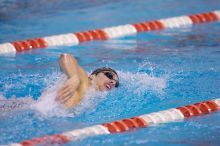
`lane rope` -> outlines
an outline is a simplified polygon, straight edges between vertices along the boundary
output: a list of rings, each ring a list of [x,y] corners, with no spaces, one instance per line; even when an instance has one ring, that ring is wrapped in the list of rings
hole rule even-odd
[[[56,35],[48,36],[40,38],[36,38],[18,41],[16,41],[0,44],[0,55],[3,54],[14,54],[17,52],[21,52],[39,48],[44,48],[57,46],[74,45],[78,45],[79,43],[91,41],[96,40],[106,40],[120,37],[138,33],[140,32],[144,32],[157,30],[161,30],[167,28],[176,28],[184,26],[189,26],[195,24],[210,22],[212,22],[220,20],[220,10],[215,10],[217,11],[211,11],[211,12],[188,15],[163,19],[138,23],[122,25],[100,29],[90,30],[88,31],[72,33]]]
[[[39,137],[28,140],[21,141],[20,143],[12,143],[8,145],[10,146],[27,146],[42,145],[59,144],[63,144],[80,139],[92,136],[100,135],[105,134],[119,133],[129,131],[134,129],[147,127],[153,125],[164,123],[172,122],[196,116],[198,116],[211,113],[212,112],[220,110],[220,98],[216,99],[201,102],[189,105],[179,107],[166,110],[152,113],[125,119],[115,121],[92,126],[80,129],[73,129],[75,130],[65,132],[61,134],[48,135],[41,137]]]

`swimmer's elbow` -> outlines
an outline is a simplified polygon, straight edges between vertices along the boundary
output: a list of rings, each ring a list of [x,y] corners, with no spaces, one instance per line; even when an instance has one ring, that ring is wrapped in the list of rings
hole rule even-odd
[[[68,58],[71,58],[72,56],[73,55],[66,53],[64,53],[60,55],[60,60],[64,60]]]
[[[70,54],[62,54],[61,53],[59,62],[61,70],[65,72],[68,77],[70,78],[75,75],[78,76],[79,79],[79,66],[76,59]]]
[[[64,53],[60,55],[60,62],[69,62],[70,61],[74,63],[75,64],[77,64],[77,60],[72,56],[73,55],[68,53]]]
[[[66,56],[72,56],[72,54],[68,53],[63,53],[59,56],[63,57]]]

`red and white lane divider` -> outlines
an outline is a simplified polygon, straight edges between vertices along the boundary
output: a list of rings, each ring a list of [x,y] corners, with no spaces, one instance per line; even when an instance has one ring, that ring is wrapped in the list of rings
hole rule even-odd
[[[29,140],[25,140],[19,143],[14,143],[8,145],[12,146],[26,146],[43,145],[60,144],[64,144],[68,142],[83,138],[89,137],[90,136],[94,136],[103,134],[107,134],[123,132],[128,131],[134,129],[145,127],[152,125],[171,122],[195,116],[199,116],[204,114],[208,114],[215,111],[220,110],[220,98],[216,99],[197,103],[185,106],[183,106],[162,111],[143,115],[131,118],[124,119],[116,121],[93,126],[75,130],[70,131],[62,133],[63,134],[57,134],[49,136],[45,136],[31,139]]]
[[[220,10],[216,10],[218,11],[214,11],[205,13],[195,14],[187,16],[174,17],[170,18],[144,22],[132,24],[123,25],[101,29],[91,30],[83,32],[79,32],[66,34],[56,35],[39,38],[29,39],[28,40],[16,41],[13,42],[0,44],[0,54],[4,54],[20,52],[34,49],[39,48],[43,48],[56,46],[71,45],[76,45],[82,42],[85,42],[95,40],[105,40],[120,37],[138,33],[139,32],[159,30],[167,28],[176,28],[189,25],[208,22],[212,22],[220,20]]]

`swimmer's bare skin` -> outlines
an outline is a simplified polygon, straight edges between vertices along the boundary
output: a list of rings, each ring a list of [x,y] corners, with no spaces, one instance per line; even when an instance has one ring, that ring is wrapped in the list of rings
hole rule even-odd
[[[116,74],[114,72],[113,75],[114,79],[110,79],[102,72],[88,76],[84,69],[78,64],[76,59],[70,54],[61,54],[60,59],[60,66],[63,71],[67,76],[68,78],[62,87],[58,92],[58,94],[56,98],[56,102],[57,100],[65,105],[65,107],[69,108],[73,107],[81,101],[89,87],[92,86],[96,89],[102,91],[106,90],[110,90],[115,87],[116,81],[118,78]]]
[[[84,70],[79,66],[75,58],[71,57],[73,56],[69,54],[62,54],[60,57],[60,66],[61,68],[68,77],[68,79],[63,86],[58,92],[58,95],[56,99],[62,103],[64,103],[66,107],[71,107],[77,104],[81,99],[85,93],[89,85],[89,81],[88,76]]]

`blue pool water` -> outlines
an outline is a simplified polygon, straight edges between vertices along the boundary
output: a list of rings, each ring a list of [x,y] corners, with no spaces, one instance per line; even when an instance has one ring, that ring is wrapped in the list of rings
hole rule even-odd
[[[17,142],[39,136],[57,133],[101,123],[158,111],[176,107],[210,99],[219,98],[220,86],[220,23],[216,22],[188,27],[143,33],[113,40],[84,43],[77,46],[69,46],[34,50],[10,56],[0,56],[0,96],[1,100],[0,105],[6,102],[5,97],[11,101],[17,98],[22,103],[33,99],[40,104],[33,109],[19,110],[7,112],[0,111],[0,144],[7,144],[11,142]],[[220,0],[205,1],[194,0],[188,1],[169,0],[165,1],[159,0],[140,0],[136,1],[128,0],[84,0],[79,2],[68,0],[63,1],[27,0],[22,1],[16,0],[3,0],[0,4],[0,43],[31,38],[86,30],[144,21],[216,10],[220,9]],[[115,146],[139,146],[143,145],[154,146],[220,146],[220,113],[216,112],[212,114],[180,121],[136,130],[124,133],[109,135],[104,135],[83,139],[66,144],[73,146],[92,146],[96,145]],[[76,57],[80,65],[90,72],[98,67],[109,66],[116,69],[119,73],[121,83],[119,88],[107,93],[98,93],[85,99],[81,104],[71,111],[67,111],[54,107],[49,99],[54,97],[54,92],[41,95],[45,89],[54,90],[65,79],[59,69],[58,61],[60,53],[71,53]]]

